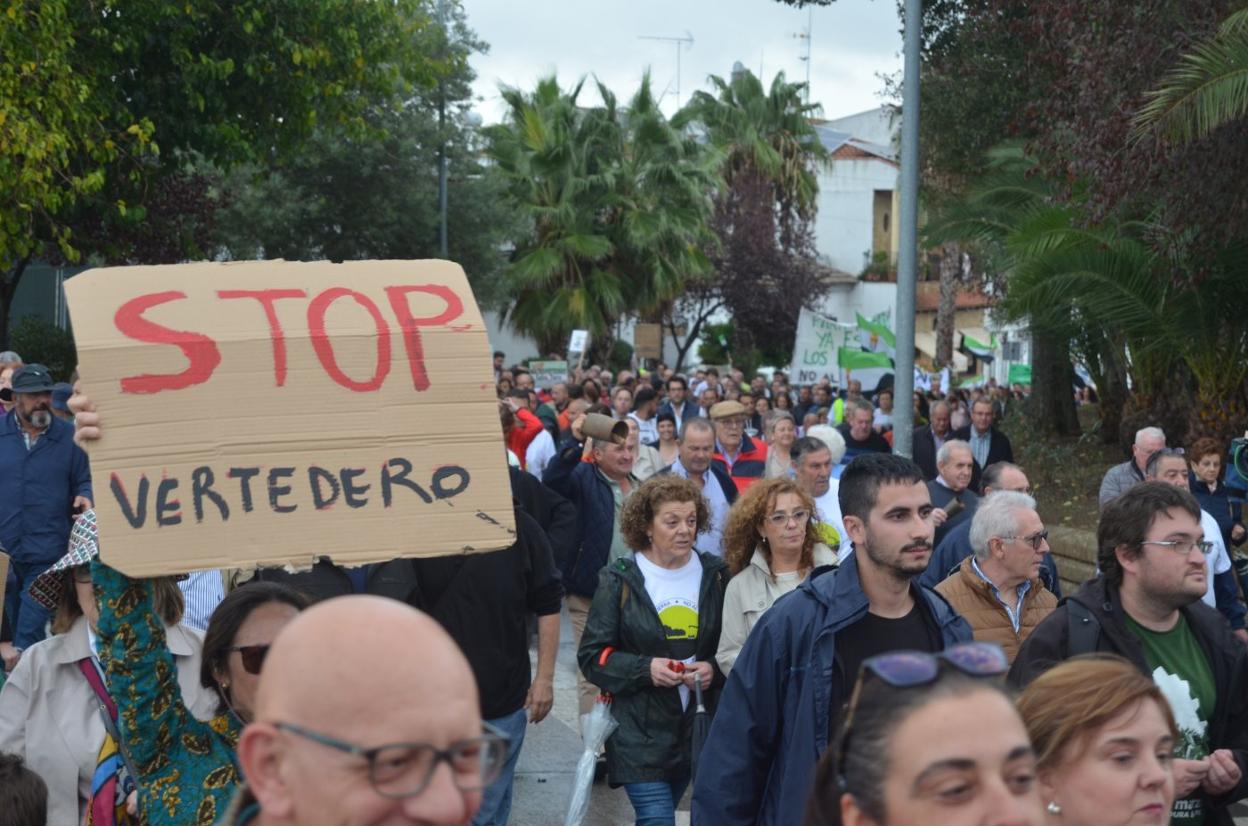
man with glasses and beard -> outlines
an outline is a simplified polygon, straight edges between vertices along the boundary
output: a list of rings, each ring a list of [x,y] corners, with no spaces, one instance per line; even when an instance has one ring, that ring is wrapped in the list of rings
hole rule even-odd
[[[3,391],[14,406],[0,423],[0,543],[12,559],[4,613],[12,640],[0,645],[6,671],[12,671],[22,650],[42,639],[49,614],[27,594],[32,581],[65,554],[73,514],[92,507],[93,497],[89,465],[85,452],[73,441],[74,425],[52,415],[52,395],[55,383],[46,366],[29,363],[13,373],[11,387]]]
[[[1106,504],[1097,531],[1098,574],[1046,618],[1024,642],[1007,680],[1019,689],[1056,664],[1076,656],[1100,651],[1125,657],[1158,685],[1173,711],[1181,733],[1172,762],[1176,796],[1170,824],[1233,824],[1228,806],[1248,795],[1248,689],[1248,649],[1236,638],[1224,617],[1202,601],[1209,577],[1207,559],[1213,547],[1201,525],[1201,508],[1188,490],[1158,481],[1142,482]]]
[[[767,611],[754,627],[729,676],[705,746],[694,787],[693,824],[717,825],[800,823],[815,764],[827,748],[838,725],[838,713],[850,695],[862,662],[880,653],[901,649],[935,652],[972,638],[970,626],[936,593],[912,581],[925,570],[931,554],[934,529],[931,500],[920,469],[908,459],[890,454],[864,454],[853,459],[840,479],[839,498],[844,525],[855,551],[836,568],[813,576]]]

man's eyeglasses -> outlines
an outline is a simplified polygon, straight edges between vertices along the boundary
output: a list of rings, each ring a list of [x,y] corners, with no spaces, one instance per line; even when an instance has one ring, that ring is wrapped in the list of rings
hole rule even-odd
[[[1211,541],[1181,540],[1142,540],[1139,545],[1154,545],[1168,548],[1173,551],[1181,555],[1186,555],[1190,553],[1193,548],[1199,548],[1202,554],[1207,556],[1212,552],[1214,545]]]
[[[444,750],[425,743],[397,743],[368,748],[357,746],[293,724],[279,722],[274,724],[277,729],[294,734],[330,748],[365,758],[368,762],[370,783],[381,796],[392,799],[415,797],[427,788],[439,764],[445,762],[450,768],[455,785],[462,791],[478,791],[490,785],[501,773],[508,752],[508,737],[486,722],[482,736],[459,741]]]
[[[805,524],[809,519],[811,514],[807,511],[798,509],[791,513],[779,512],[771,514],[767,517],[767,521],[773,526],[779,528],[785,527],[791,521],[795,521],[799,526]]]
[[[1009,668],[1009,662],[1000,646],[988,643],[973,642],[957,645],[937,654],[914,651],[897,651],[871,657],[863,662],[849,703],[845,712],[845,719],[836,755],[836,764],[841,785],[845,783],[843,773],[855,716],[865,684],[873,677],[894,688],[908,689],[928,685],[937,681],[940,676],[942,661],[970,676],[987,678],[1004,676]]]
[[[240,653],[244,669],[250,674],[259,675],[270,646],[266,645],[231,646],[226,651]]]
[[[999,537],[1003,540],[1021,540],[1029,544],[1033,550],[1038,551],[1047,540],[1050,533],[1046,530],[1041,531],[1029,536],[1005,536]]]

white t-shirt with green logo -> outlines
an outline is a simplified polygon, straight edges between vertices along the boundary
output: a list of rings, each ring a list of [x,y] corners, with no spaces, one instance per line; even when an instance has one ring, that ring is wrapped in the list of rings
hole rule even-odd
[[[675,659],[690,664],[695,661],[699,621],[699,600],[702,575],[702,565],[697,553],[691,553],[689,561],[678,569],[663,568],[651,562],[638,552],[634,558],[643,577],[647,593],[656,609]],[[690,695],[689,689],[682,684],[679,688],[683,708],[687,708]]]

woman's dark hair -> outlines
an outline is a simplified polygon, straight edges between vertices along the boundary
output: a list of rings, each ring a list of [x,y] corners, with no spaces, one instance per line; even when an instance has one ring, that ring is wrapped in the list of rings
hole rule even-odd
[[[44,780],[24,764],[22,758],[16,755],[0,753],[0,826],[27,826],[47,823],[48,790]]]
[[[284,585],[268,582],[249,582],[234,589],[218,605],[211,615],[203,643],[200,680],[203,687],[216,691],[221,698],[217,713],[225,713],[227,706],[215,678],[215,671],[224,670],[229,651],[241,626],[256,608],[269,603],[287,604],[299,611],[306,609],[312,601],[303,593]]]
[[[852,737],[847,750],[844,744],[846,713],[842,713],[837,735],[817,765],[813,784],[803,820],[804,826],[842,826],[840,798],[845,794],[852,795],[858,808],[876,823],[887,822],[883,789],[892,766],[889,747],[894,734],[907,719],[933,701],[952,696],[961,697],[978,690],[994,691],[1009,697],[1000,681],[970,676],[942,662],[940,674],[934,682],[921,687],[895,688],[876,678],[863,686],[852,719]],[[844,764],[837,765],[837,757],[844,750]]]
[[[674,413],[666,411],[656,416],[656,424],[662,422],[668,422],[676,426],[676,419]]]

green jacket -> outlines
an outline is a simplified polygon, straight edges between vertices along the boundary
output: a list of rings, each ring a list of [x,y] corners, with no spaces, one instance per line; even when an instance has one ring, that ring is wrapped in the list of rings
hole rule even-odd
[[[691,767],[692,731],[696,705],[692,697],[687,708],[682,709],[678,688],[655,688],[650,677],[650,661],[655,658],[671,658],[672,652],[656,610],[646,590],[643,576],[632,558],[622,558],[602,568],[578,652],[578,663],[587,680],[615,696],[611,711],[620,726],[607,742],[607,766],[610,785],[617,786],[629,783],[688,779]],[[703,687],[704,704],[713,713],[714,700],[725,679],[715,660],[721,630],[724,593],[730,576],[726,564],[713,554],[699,553],[703,569],[699,598],[696,660],[710,662],[714,671],[712,685]],[[598,665],[602,650],[611,645],[616,649],[603,666]]]

